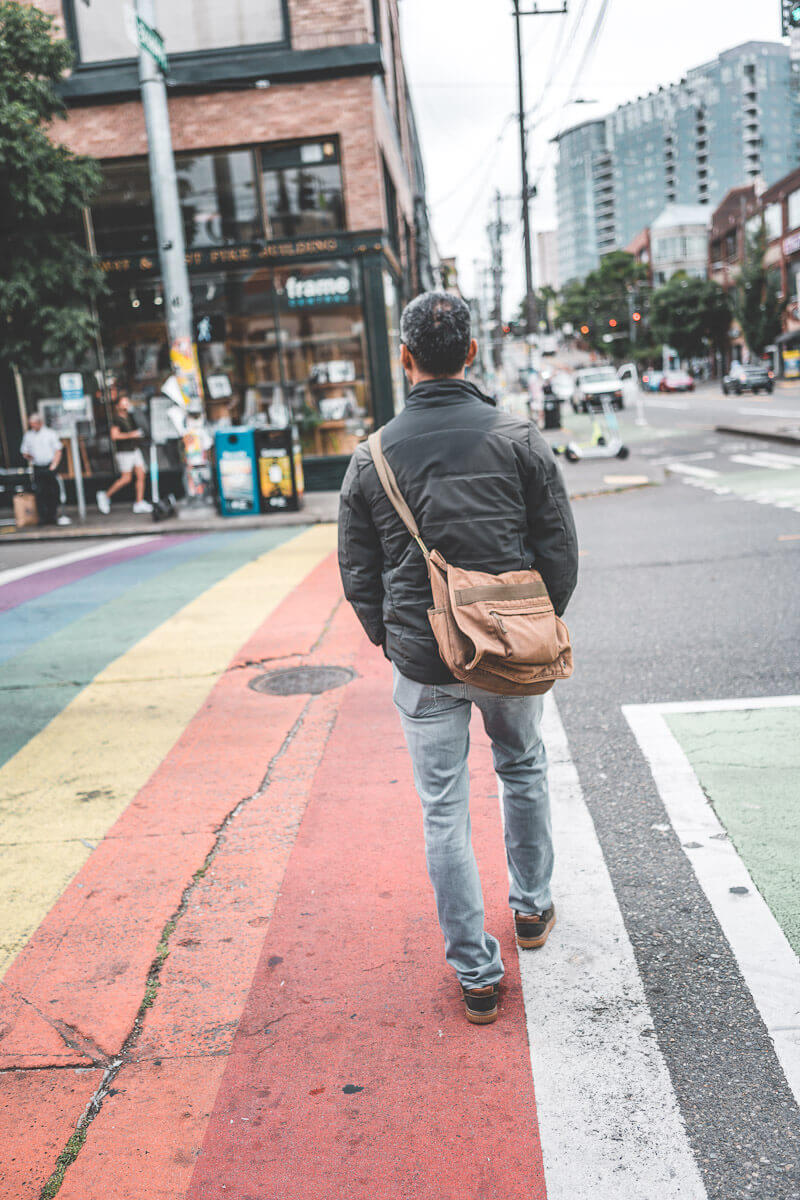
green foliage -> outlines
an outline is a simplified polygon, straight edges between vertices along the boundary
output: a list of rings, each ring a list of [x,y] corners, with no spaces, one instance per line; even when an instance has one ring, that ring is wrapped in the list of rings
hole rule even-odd
[[[638,298],[640,286],[647,276],[647,268],[626,251],[613,251],[602,258],[597,269],[589,273],[584,280],[572,281],[562,289],[558,312],[559,324],[571,323],[576,332],[586,324],[590,332],[582,337],[595,349],[618,359],[627,358],[631,351],[630,314],[632,307],[641,304]],[[613,335],[613,341],[604,342],[604,335]],[[609,325],[610,320],[616,321],[616,326]]]
[[[102,273],[83,246],[82,208],[90,203],[100,184],[100,170],[93,160],[75,154],[50,140],[48,127],[65,113],[55,88],[72,57],[67,42],[53,39],[53,20],[29,4],[0,0],[0,299],[0,363],[26,368],[48,359],[74,364],[92,341],[94,331],[87,304],[104,289]]]
[[[715,282],[689,276],[684,272],[676,272],[671,279],[653,294],[650,309],[650,322],[655,336],[674,348],[681,358],[705,355],[709,344],[716,349],[721,349],[726,343],[732,317],[731,307],[724,290]]]
[[[747,345],[753,355],[759,357],[781,332],[782,324],[783,303],[779,296],[779,286],[772,273],[766,269],[764,262],[767,240],[766,226],[763,220],[755,233],[747,238],[744,262],[737,285],[736,312]]]

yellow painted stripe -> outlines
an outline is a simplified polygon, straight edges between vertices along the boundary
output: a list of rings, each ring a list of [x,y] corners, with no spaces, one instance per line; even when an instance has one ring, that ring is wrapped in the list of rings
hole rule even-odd
[[[277,606],[335,546],[335,526],[317,525],[238,569],[206,591],[105,668],[60,714],[0,769],[0,977],[89,856],[90,850],[80,839],[97,844],[173,746],[239,648],[252,636]]]

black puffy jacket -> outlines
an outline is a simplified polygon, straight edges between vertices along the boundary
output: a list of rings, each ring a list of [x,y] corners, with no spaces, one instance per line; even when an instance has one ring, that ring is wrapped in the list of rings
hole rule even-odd
[[[531,422],[494,409],[471,382],[448,379],[419,383],[410,392],[406,408],[382,429],[382,447],[426,543],[455,565],[496,573],[535,567],[542,573],[557,613],[562,614],[576,584],[578,556],[576,532],[565,487],[551,451]],[[354,453],[342,487],[339,518],[339,562],[345,592],[372,643],[383,645],[386,654],[406,677],[429,684],[452,682],[452,676],[440,658],[426,615],[432,601],[425,560],[382,489],[366,443]]]

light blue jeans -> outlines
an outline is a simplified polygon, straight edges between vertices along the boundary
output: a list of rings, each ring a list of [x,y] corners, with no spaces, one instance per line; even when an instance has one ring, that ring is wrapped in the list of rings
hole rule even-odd
[[[429,685],[409,680],[394,667],[394,702],[398,709],[411,758],[416,788],[422,803],[427,867],[434,890],[439,922],[444,935],[446,958],[465,987],[480,987],[500,980],[504,973],[499,944],[484,928],[484,906],[480,879],[471,841],[468,764],[470,715],[473,702],[480,710],[492,748],[495,769],[501,783],[511,908],[522,913],[540,913],[551,904],[550,886],[553,858],[546,755],[539,731],[544,697],[498,696],[464,683]]]

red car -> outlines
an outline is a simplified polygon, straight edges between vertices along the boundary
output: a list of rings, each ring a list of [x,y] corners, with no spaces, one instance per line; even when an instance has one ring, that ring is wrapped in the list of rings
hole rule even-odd
[[[691,375],[684,371],[680,370],[672,370],[665,373],[659,384],[659,391],[664,392],[681,392],[694,390],[694,381]]]

